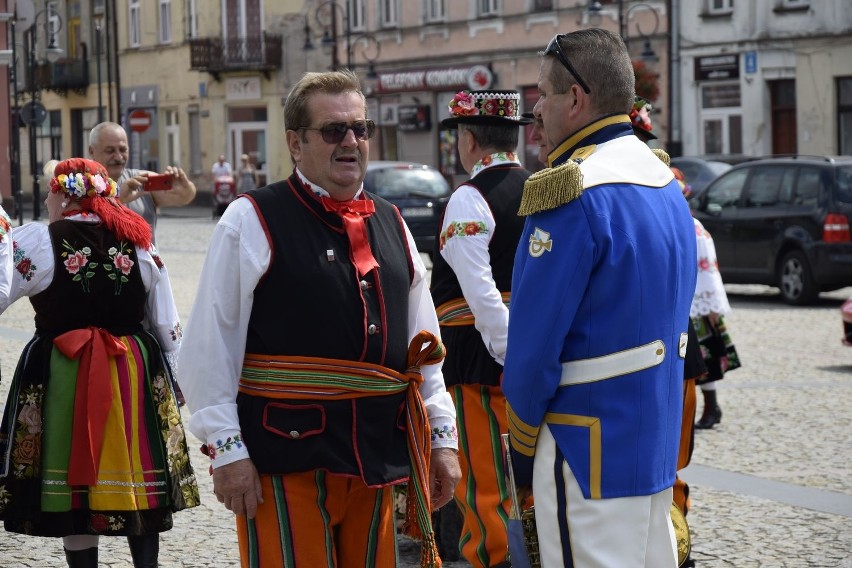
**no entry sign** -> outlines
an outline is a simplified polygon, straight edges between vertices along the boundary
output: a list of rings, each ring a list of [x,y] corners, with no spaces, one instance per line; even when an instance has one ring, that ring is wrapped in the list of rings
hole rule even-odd
[[[136,109],[129,114],[128,120],[130,129],[135,132],[144,132],[151,126],[151,115],[143,109]]]

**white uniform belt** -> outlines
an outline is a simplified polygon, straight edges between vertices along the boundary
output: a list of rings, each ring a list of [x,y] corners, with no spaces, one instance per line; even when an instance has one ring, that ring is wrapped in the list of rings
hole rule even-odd
[[[665,358],[665,343],[661,340],[656,340],[647,344],[607,355],[588,359],[569,361],[562,364],[560,386],[572,385],[599,381],[647,369],[660,364]],[[685,338],[686,334],[682,334],[678,355],[683,358],[685,349]]]

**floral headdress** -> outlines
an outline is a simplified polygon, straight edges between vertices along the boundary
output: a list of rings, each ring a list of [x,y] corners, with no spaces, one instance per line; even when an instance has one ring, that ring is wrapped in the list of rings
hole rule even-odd
[[[501,125],[522,125],[531,123],[531,120],[520,115],[520,94],[516,91],[470,91],[466,90],[458,92],[448,104],[450,118],[445,119],[441,122],[445,127],[456,128],[458,123]]]
[[[87,197],[115,197],[117,193],[117,185],[110,177],[106,169],[98,162],[82,158],[73,158],[57,163],[54,170],[54,176],[50,182],[50,188],[53,193],[64,192],[69,198],[78,200]]]
[[[653,128],[650,116],[650,112],[652,108],[651,104],[639,96],[635,97],[633,106],[629,114],[630,119],[635,131],[637,129],[641,129],[646,137],[652,139],[657,139],[656,135],[652,133]]]

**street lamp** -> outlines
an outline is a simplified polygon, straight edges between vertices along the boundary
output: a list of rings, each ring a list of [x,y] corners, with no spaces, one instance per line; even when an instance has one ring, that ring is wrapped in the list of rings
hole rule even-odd
[[[50,5],[35,14],[32,26],[27,34],[29,51],[28,73],[31,99],[29,104],[22,109],[22,119],[29,127],[29,138],[30,168],[33,181],[33,220],[39,220],[41,204],[36,143],[36,129],[44,120],[46,116],[46,110],[39,100],[40,93],[37,87],[35,74],[36,64],[36,48],[39,26],[39,18],[43,18],[43,27],[45,39],[47,43],[45,50],[45,58],[50,62],[56,61],[65,52],[56,45],[56,36],[62,27],[62,19],[56,10]],[[54,23],[54,28],[50,29],[51,19]]]
[[[639,11],[646,11],[651,13],[654,18],[654,24],[653,29],[646,33],[641,27],[640,23],[636,21],[635,28],[639,35],[644,41],[644,48],[639,57],[645,61],[657,61],[658,58],[651,45],[651,37],[655,35],[658,31],[660,23],[660,17],[658,12],[652,5],[645,3],[639,3],[631,5],[625,10],[625,0],[617,0],[617,14],[619,34],[626,45],[629,40],[628,25],[631,15]],[[600,17],[604,9],[598,0],[589,0],[586,10],[590,17]]]
[[[335,0],[327,0],[318,5],[315,11],[315,19],[324,30],[321,42],[323,47],[331,50],[332,64],[332,69],[336,70],[341,69],[338,50],[338,33],[337,14],[340,10],[343,15],[344,32],[346,53],[346,68],[352,70],[354,66],[353,61],[353,54],[356,44],[361,44],[361,57],[366,63],[368,69],[366,75],[368,79],[377,78],[373,62],[379,57],[381,45],[378,39],[372,34],[368,32],[353,34],[351,28],[351,20],[348,1],[343,7]],[[306,39],[304,49],[309,50],[313,48],[309,23],[306,17],[305,28]]]

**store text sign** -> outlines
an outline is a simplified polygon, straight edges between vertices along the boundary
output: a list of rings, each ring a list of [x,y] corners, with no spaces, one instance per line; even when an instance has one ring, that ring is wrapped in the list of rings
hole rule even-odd
[[[457,89],[468,89],[475,90],[488,89],[493,81],[493,75],[488,67],[481,65],[476,65],[471,67],[457,68],[441,68],[405,71],[380,74],[378,80],[378,93],[389,93],[419,91],[439,91]]]

